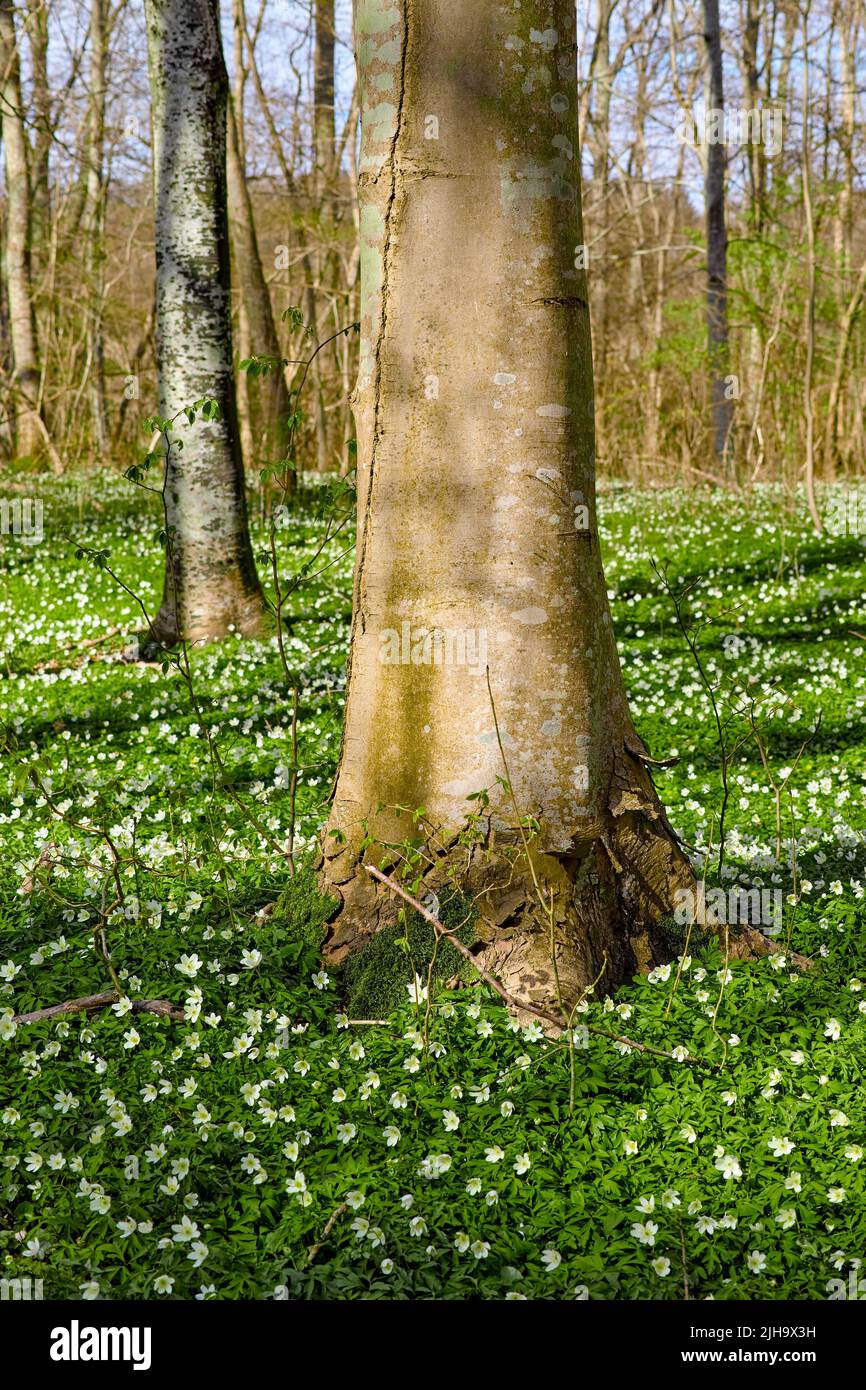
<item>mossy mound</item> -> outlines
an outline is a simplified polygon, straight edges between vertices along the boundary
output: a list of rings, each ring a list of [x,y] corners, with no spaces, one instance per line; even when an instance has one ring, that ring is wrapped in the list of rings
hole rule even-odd
[[[304,868],[291,878],[278,899],[272,918],[275,925],[282,924],[294,938],[317,949],[321,947],[325,934],[327,922],[333,915],[338,905],[334,899],[320,893],[316,873],[310,868]]]

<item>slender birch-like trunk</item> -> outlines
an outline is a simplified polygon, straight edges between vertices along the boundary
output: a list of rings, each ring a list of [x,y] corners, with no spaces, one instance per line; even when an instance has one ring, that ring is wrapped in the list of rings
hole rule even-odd
[[[362,109],[360,184],[362,260],[360,371],[354,398],[358,443],[358,537],[346,726],[332,813],[322,844],[321,882],[340,902],[325,949],[337,963],[395,917],[399,904],[363,870],[363,857],[385,858],[370,842],[401,842],[412,826],[395,808],[422,808],[439,833],[429,836],[426,887],[437,893],[454,877],[478,908],[479,957],[514,992],[535,1001],[573,1000],[597,976],[606,990],[662,954],[655,923],[694,881],[647,773],[647,755],[629,716],[605,588],[596,520],[592,365],[586,275],[576,251],[583,243],[577,135],[576,40],[574,0],[477,0],[455,17],[452,0],[357,0],[355,12]],[[486,787],[485,844],[467,848],[457,838]],[[528,857],[522,850],[518,819],[535,816],[539,827]]]
[[[226,131],[228,83],[220,39],[218,0],[145,0],[153,116],[157,286],[156,290],[157,350],[161,415],[168,419],[205,396],[219,404],[220,419],[174,427],[185,448],[169,453],[166,498],[170,541],[162,605],[152,627],[158,642],[217,639],[232,629],[249,634],[260,630],[264,608],[250,542],[233,378],[226,184]]]
[[[233,58],[232,82],[228,106],[227,150],[228,203],[234,274],[239,272],[235,227],[237,201],[232,192],[233,163],[239,165],[241,171],[246,171],[246,85],[249,74],[246,58],[246,23],[245,0],[232,0]],[[246,372],[240,370],[236,376],[236,399],[242,455],[245,469],[249,469],[256,454],[253,431],[250,379]],[[238,300],[237,327],[234,345],[239,362],[249,358],[253,353],[245,295],[242,287]],[[233,144],[237,149],[236,159],[233,153]]]

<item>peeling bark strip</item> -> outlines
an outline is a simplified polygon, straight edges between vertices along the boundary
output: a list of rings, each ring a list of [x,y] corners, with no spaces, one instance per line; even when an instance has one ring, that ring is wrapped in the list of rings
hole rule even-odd
[[[243,633],[257,632],[265,612],[249,539],[232,367],[229,252],[226,204],[226,128],[228,84],[220,40],[218,0],[146,0],[149,67],[153,109],[157,287],[157,349],[161,415],[167,419],[202,397],[212,397],[220,405],[221,419],[177,429],[185,448],[169,458],[166,496],[171,548],[161,608],[152,629],[159,642],[221,638],[231,626]]]
[[[456,878],[479,912],[473,960],[537,1010],[568,1005],[604,970],[601,988],[611,988],[663,954],[651,933],[660,916],[672,912],[675,890],[695,882],[653,788],[628,711],[600,564],[595,510],[593,390],[578,160],[575,14],[573,0],[476,0],[457,15],[451,0],[356,0],[355,14],[362,111],[360,178],[362,285],[360,372],[354,399],[359,449],[359,531],[346,728],[333,810],[323,849],[322,885],[341,902],[326,949],[337,963],[398,914],[399,906],[360,867],[363,818],[377,841],[400,842],[412,829],[393,807],[423,808],[439,828],[425,885],[435,893]],[[489,679],[466,663],[381,661],[382,632],[400,632],[405,622],[413,630],[484,633]],[[491,793],[488,844],[458,845],[473,792]],[[516,832],[518,809],[539,818],[541,834],[531,847],[533,874]],[[507,775],[514,797],[496,782]]]

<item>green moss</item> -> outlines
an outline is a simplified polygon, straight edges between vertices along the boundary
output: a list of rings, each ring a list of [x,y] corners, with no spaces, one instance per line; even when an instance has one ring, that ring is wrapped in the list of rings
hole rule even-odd
[[[434,930],[417,912],[409,911],[406,920],[384,928],[374,936],[363,950],[348,958],[344,966],[342,983],[348,1009],[353,1017],[382,1018],[407,1001],[406,987],[416,972],[426,981],[436,942]],[[472,902],[456,890],[447,890],[440,896],[440,920],[465,946],[471,946],[475,938],[474,924],[477,914]],[[453,946],[440,941],[436,954],[433,980],[444,981],[457,974],[475,976],[470,966]]]
[[[338,907],[338,903],[333,899],[319,892],[316,874],[309,868],[303,868],[291,879],[278,900],[273,916],[274,925],[283,924],[292,937],[307,944],[319,948],[323,942],[326,924]]]

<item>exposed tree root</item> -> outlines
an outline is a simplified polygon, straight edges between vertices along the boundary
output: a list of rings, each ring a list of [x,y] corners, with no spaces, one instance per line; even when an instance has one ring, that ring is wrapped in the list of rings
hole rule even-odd
[[[449,941],[473,966],[484,980],[503,1000],[519,1014],[530,1014],[552,1025],[560,1032],[571,1026],[573,1019],[562,1010],[555,1013],[538,1007],[509,993],[493,975],[480,964],[475,956],[451,932],[447,931],[423,905],[398,884],[373,866],[366,866],[367,872],[390,889],[422,915],[434,929],[438,936],[447,937]],[[630,1049],[669,1060],[680,1061],[670,1052],[658,1049],[627,1037],[582,1021],[581,1025],[590,1033],[608,1038]],[[703,1059],[686,1057],[681,1060],[695,1067],[707,1067],[713,1065]]]

